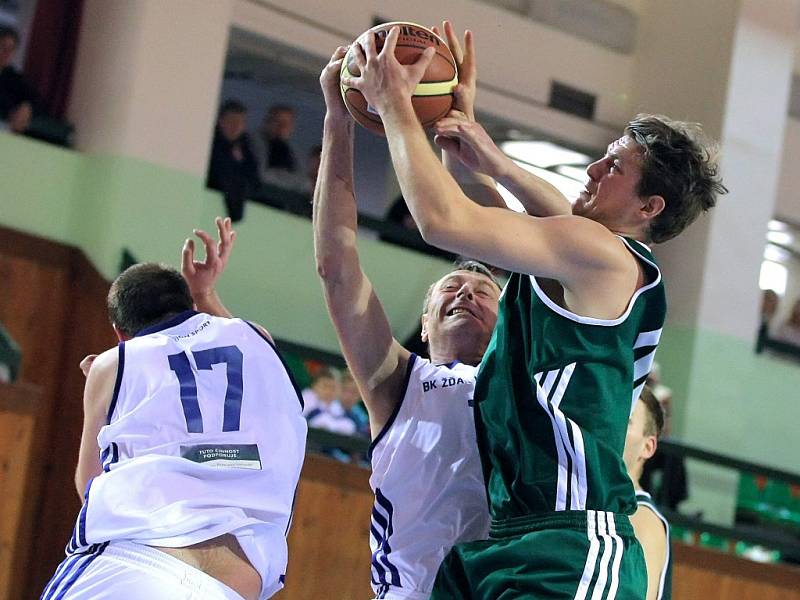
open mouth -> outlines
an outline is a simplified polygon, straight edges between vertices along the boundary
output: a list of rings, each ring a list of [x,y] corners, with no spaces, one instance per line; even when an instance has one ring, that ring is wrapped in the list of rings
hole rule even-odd
[[[454,307],[447,311],[446,314],[447,317],[461,315],[465,314],[477,319],[477,315],[469,309],[462,306],[457,306],[459,307]]]

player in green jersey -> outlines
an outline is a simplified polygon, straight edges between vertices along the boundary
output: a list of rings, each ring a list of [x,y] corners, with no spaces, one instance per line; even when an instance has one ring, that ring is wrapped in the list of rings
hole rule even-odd
[[[660,404],[648,386],[645,386],[629,420],[623,455],[624,461],[635,490],[637,506],[637,510],[630,518],[637,538],[642,546],[648,573],[648,583],[647,600],[671,600],[671,577],[672,565],[669,540],[669,523],[654,504],[650,494],[641,487],[640,482],[644,465],[655,453],[664,424],[664,414]]]
[[[440,141],[466,164],[500,181],[515,180],[522,192],[538,196],[548,216],[539,218],[475,204],[461,190],[431,150],[410,103],[411,96],[432,55],[428,50],[414,65],[402,65],[393,57],[398,29],[391,31],[380,54],[369,37],[355,54],[361,74],[342,83],[360,90],[381,116],[401,189],[425,240],[439,247],[488,262],[513,272],[502,296],[496,329],[479,372],[475,393],[478,436],[493,521],[489,540],[456,546],[444,562],[431,598],[644,598],[647,585],[644,559],[628,517],[636,508],[634,491],[621,460],[628,418],[651,366],[665,317],[666,306],[662,276],[646,243],[669,240],[715,203],[716,194],[724,191],[711,156],[688,125],[647,115],[631,121],[620,138],[610,144],[605,155],[587,168],[587,186],[572,206],[556,191],[531,175],[522,176],[499,153],[479,126],[453,117],[436,126]]]

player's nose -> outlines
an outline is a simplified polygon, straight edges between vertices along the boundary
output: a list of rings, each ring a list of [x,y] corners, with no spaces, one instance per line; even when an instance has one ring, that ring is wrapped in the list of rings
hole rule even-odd
[[[472,299],[474,295],[474,292],[472,288],[468,283],[464,283],[460,288],[457,293],[457,297],[467,297],[468,299]]]

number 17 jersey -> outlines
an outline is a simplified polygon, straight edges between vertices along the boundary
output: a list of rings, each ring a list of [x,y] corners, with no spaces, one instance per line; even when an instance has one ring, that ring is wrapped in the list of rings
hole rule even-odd
[[[226,534],[233,534],[262,579],[262,599],[280,589],[287,561],[286,533],[290,522],[293,500],[304,456],[306,430],[300,397],[283,362],[271,342],[247,322],[188,311],[143,331],[119,346],[119,367],[107,421],[97,437],[104,471],[90,482],[67,553],[82,552],[93,544],[124,539],[151,546],[183,547]]]

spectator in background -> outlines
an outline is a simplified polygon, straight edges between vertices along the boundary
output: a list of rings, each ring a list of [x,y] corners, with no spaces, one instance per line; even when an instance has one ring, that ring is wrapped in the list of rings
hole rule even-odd
[[[402,195],[395,199],[385,217],[385,221],[399,226],[411,232],[418,233],[418,227],[411,214]]]
[[[757,336],[756,347],[756,353],[760,353],[763,349],[765,344],[770,338],[771,326],[772,321],[777,311],[779,300],[778,294],[774,290],[768,289],[763,291],[762,298],[761,307],[760,324]]]
[[[777,328],[772,338],[776,340],[796,346],[800,349],[800,298],[794,304],[789,317],[781,326]]]
[[[338,398],[340,390],[338,382],[332,370],[325,368],[318,372],[311,387],[302,392],[304,403],[304,414],[310,427],[326,430],[343,435],[353,435],[356,431],[356,423],[348,417],[347,413]]]
[[[683,457],[667,454],[658,446],[653,457],[644,464],[642,475],[640,479],[641,487],[652,495],[654,501],[659,505],[675,511],[680,503],[688,497],[688,485],[686,468]],[[661,427],[661,435],[664,439],[668,439],[671,433],[671,414],[672,390],[661,382],[660,366],[655,362],[646,380],[646,384],[661,407],[663,414],[663,427]]]
[[[305,191],[312,195],[313,195],[316,185],[317,177],[321,161],[322,145],[315,145],[310,150],[307,158],[306,169],[306,174]]]
[[[343,371],[340,384],[340,400],[347,416],[355,423],[356,429],[356,434],[365,437],[370,437],[369,418],[366,408],[362,400],[360,391],[349,370]]]
[[[0,25],[0,120],[7,122],[7,129],[14,133],[23,133],[27,131],[39,101],[38,94],[19,71],[11,64],[19,44],[19,37],[17,32],[11,28]]]
[[[257,159],[259,176],[263,182],[291,189],[300,190],[302,181],[298,175],[297,161],[289,141],[295,129],[295,113],[293,108],[287,105],[273,105],[269,109],[263,120],[261,129],[255,137],[254,144],[254,151]]]
[[[207,178],[207,187],[223,192],[229,216],[233,222],[242,220],[246,197],[256,191],[259,185],[256,163],[246,131],[247,108],[239,101],[231,99],[224,102],[220,109],[214,137]]]

